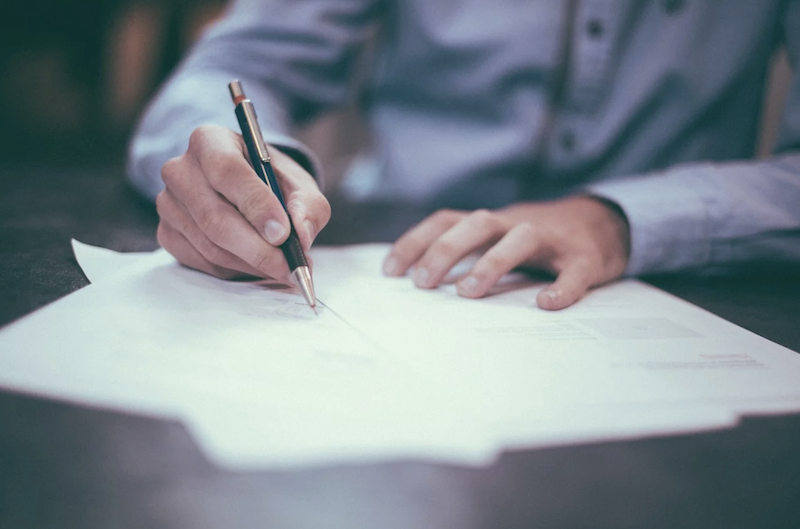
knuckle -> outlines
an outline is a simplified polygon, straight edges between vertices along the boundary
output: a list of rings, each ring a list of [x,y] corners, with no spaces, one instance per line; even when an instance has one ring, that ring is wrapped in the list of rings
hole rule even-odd
[[[181,157],[174,157],[166,161],[161,168],[161,177],[166,186],[168,187],[172,186],[181,175],[182,173],[181,169],[182,165],[181,161]]]
[[[237,263],[231,254],[226,250],[205,238],[200,238],[192,244],[196,250],[209,264],[222,270],[226,270],[235,268]]]
[[[487,209],[477,209],[470,214],[471,219],[479,224],[484,225],[492,225],[495,221],[495,215]]]
[[[214,152],[202,157],[200,164],[207,179],[213,187],[217,188],[224,179],[234,179],[242,174],[241,170],[238,170],[244,160],[241,154],[228,152]],[[251,168],[249,172],[244,174],[255,176]]]
[[[167,207],[168,207],[168,199],[166,195],[166,191],[161,190],[155,199],[155,204],[158,215],[163,218]]]
[[[258,251],[253,257],[251,264],[258,270],[263,271],[269,271],[273,268],[275,259],[273,253],[268,251]]]
[[[528,222],[524,222],[516,225],[513,229],[519,236],[525,240],[530,240],[535,239],[540,237],[541,233],[540,229],[533,224]]]
[[[230,225],[228,217],[225,212],[217,208],[208,208],[200,213],[198,220],[198,225],[204,234],[213,242],[218,242],[226,238]]]
[[[392,253],[397,257],[404,261],[406,260],[406,255],[420,244],[410,235],[406,234],[400,238],[395,242],[393,246]]]
[[[268,194],[254,192],[246,195],[236,207],[247,217],[252,218],[259,214],[267,212],[269,209],[269,203]]]
[[[453,224],[459,220],[464,213],[454,210],[450,209],[441,209],[436,212],[431,216],[431,220],[439,224]]]
[[[484,255],[480,262],[480,266],[475,266],[482,272],[484,276],[488,276],[490,274],[495,275],[498,271],[502,270],[506,263],[499,257],[490,253]]]
[[[601,260],[587,256],[583,256],[575,258],[572,265],[576,273],[579,277],[581,283],[587,283],[591,282],[595,271],[601,269]]]
[[[169,238],[169,231],[165,223],[163,221],[159,223],[157,228],[156,237],[159,244],[162,248],[166,249],[169,253],[173,253],[170,248],[171,244]]]
[[[290,218],[294,223],[298,223],[305,218],[313,218],[305,204],[305,202],[301,202],[297,197],[292,197],[286,204],[286,212]]]
[[[477,279],[479,285],[490,285],[494,278],[496,274],[492,274],[490,269],[484,265],[479,261],[469,272],[469,274]]]
[[[221,247],[211,244],[204,244],[200,252],[211,264],[217,267],[225,267],[230,265],[230,259],[227,253]]]
[[[256,176],[255,171],[249,165],[241,152],[235,151],[227,151],[222,151],[216,152],[213,161],[213,167],[218,170],[216,172],[223,174],[228,172],[240,174],[242,169],[245,169],[244,173],[249,177],[252,176]],[[236,170],[231,170],[236,167]]]
[[[310,210],[315,213],[313,216],[325,224],[330,220],[332,212],[330,203],[322,194],[316,194],[310,198],[309,203]]]
[[[201,125],[194,129],[190,135],[189,140],[189,150],[191,151],[202,150],[203,147],[219,128],[218,126],[205,124],[206,125]]]
[[[452,256],[458,254],[459,250],[458,244],[454,241],[448,239],[440,238],[433,243],[430,250],[433,255],[438,256],[444,255],[445,256]]]

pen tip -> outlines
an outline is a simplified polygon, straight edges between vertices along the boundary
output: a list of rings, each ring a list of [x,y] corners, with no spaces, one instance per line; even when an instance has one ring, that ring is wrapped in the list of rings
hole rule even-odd
[[[292,273],[295,282],[299,287],[308,305],[316,312],[316,298],[314,292],[313,284],[308,266],[298,266]]]

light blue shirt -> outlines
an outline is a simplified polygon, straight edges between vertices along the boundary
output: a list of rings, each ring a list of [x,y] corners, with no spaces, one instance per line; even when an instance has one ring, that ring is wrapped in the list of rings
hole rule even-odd
[[[372,135],[370,155],[377,170],[366,197],[461,208],[496,207],[516,201],[548,199],[585,191],[616,202],[629,218],[632,248],[627,274],[689,269],[719,270],[746,264],[800,264],[800,145],[800,86],[794,77],[773,158],[752,161],[768,68],[775,49],[784,44],[793,67],[800,61],[800,2],[772,0],[581,0],[244,0],[232,3],[224,20],[208,31],[147,110],[130,147],[129,174],[136,188],[152,198],[162,187],[160,165],[186,150],[190,133],[198,124],[217,123],[238,131],[226,84],[234,77],[241,79],[259,114],[268,141],[280,145],[322,178],[313,154],[291,136],[294,126],[360,96]],[[374,57],[360,85],[353,82],[365,42],[375,42]]]

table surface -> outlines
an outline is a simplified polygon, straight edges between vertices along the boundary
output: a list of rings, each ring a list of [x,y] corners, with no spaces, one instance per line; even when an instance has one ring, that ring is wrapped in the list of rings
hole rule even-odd
[[[747,418],[736,428],[716,432],[508,452],[488,468],[466,468],[413,461],[329,466],[299,471],[230,472],[217,469],[204,458],[181,423],[73,405],[4,391],[0,393],[0,528],[58,527],[63,528],[212,528],[265,527],[314,528],[509,528],[556,527],[619,528],[800,527],[800,415]],[[89,284],[72,255],[70,238],[123,251],[155,250],[155,210],[125,185],[119,168],[59,169],[33,166],[0,168],[0,326]],[[800,276],[762,274],[713,279],[679,275],[647,278],[649,282],[780,344],[800,352]],[[334,218],[317,243],[334,244],[390,240],[425,212],[393,210],[387,206],[357,207],[334,201]]]

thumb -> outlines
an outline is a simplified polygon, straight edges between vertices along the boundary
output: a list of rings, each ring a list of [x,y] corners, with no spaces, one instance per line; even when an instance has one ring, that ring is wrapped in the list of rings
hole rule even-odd
[[[540,308],[547,310],[560,310],[572,305],[581,298],[594,283],[594,274],[590,266],[579,261],[569,263],[559,274],[555,281],[549,286],[539,292],[536,298],[537,304]]]

